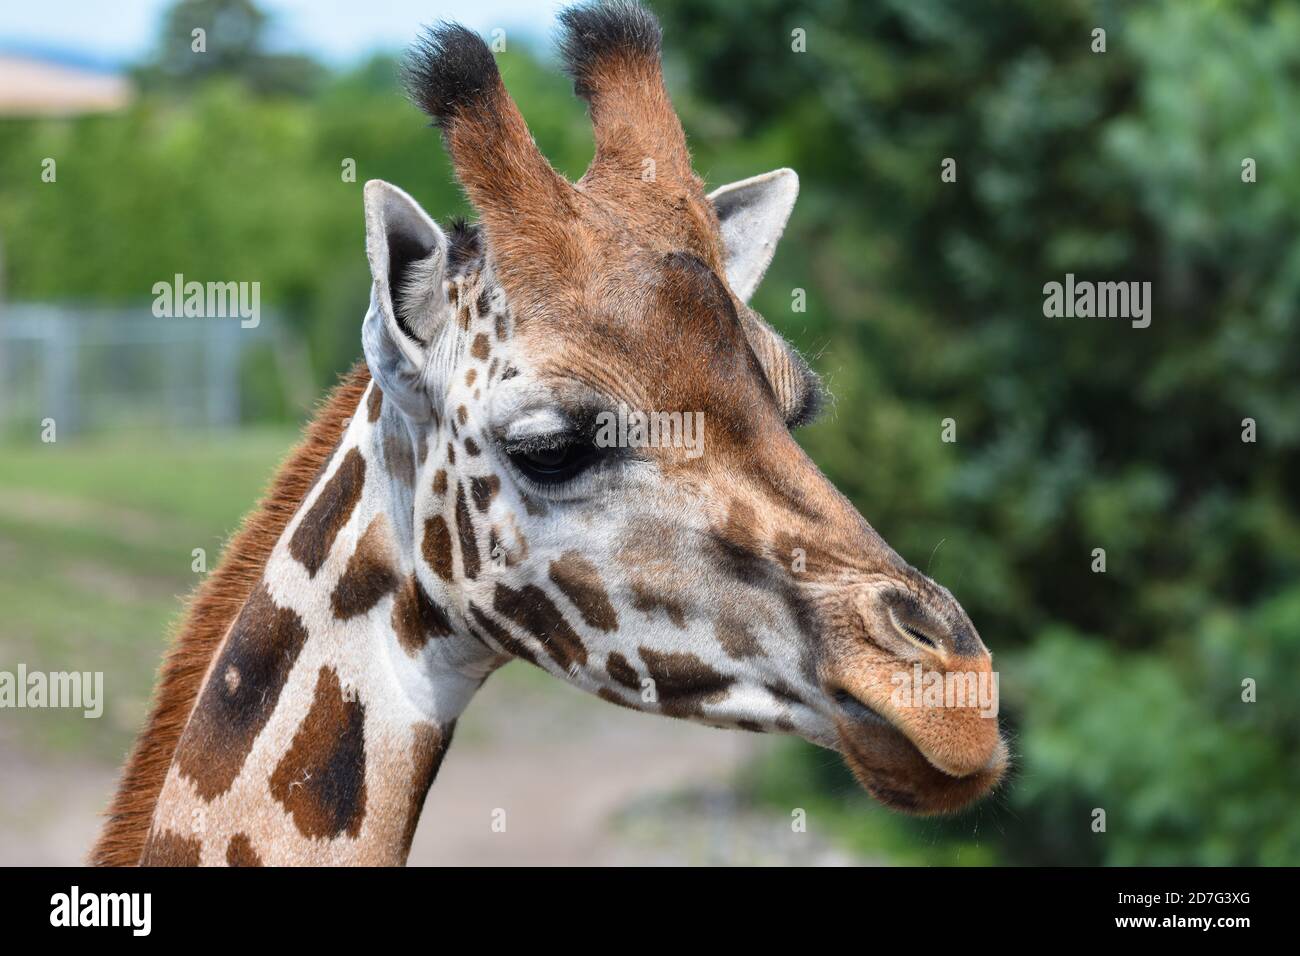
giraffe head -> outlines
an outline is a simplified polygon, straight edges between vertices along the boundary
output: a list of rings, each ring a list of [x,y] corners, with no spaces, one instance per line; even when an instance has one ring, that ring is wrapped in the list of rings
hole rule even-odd
[[[407,64],[411,95],[435,119],[480,222],[443,231],[406,193],[379,181],[366,186],[367,246],[375,284],[363,334],[366,358],[382,396],[369,404],[379,422],[416,574],[394,626],[466,635],[492,659],[520,657],[613,703],[725,727],[793,733],[841,752],[866,789],[889,806],[921,813],[956,810],[992,789],[1008,764],[992,701],[973,692],[990,685],[991,656],[956,599],[894,552],[802,452],[790,431],[816,414],[821,388],[807,365],[747,303],[769,262],[798,192],[795,173],[782,169],[704,194],[660,74],[658,23],[635,4],[609,3],[566,10],[562,52],[593,120],[597,153],[577,184],[562,178],[539,152],[481,39],[456,25],[433,29]]]

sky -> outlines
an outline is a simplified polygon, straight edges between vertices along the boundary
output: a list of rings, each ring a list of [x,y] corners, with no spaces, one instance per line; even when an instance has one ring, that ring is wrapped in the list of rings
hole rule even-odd
[[[507,43],[513,31],[533,39],[548,37],[554,28],[556,13],[565,5],[564,0],[257,0],[260,7],[271,17],[270,44],[278,50],[302,51],[332,65],[347,65],[378,49],[400,51],[417,35],[420,27],[440,19],[455,20],[486,35],[494,28],[506,29]],[[172,0],[0,0],[0,51],[49,54],[106,67],[119,66],[139,59],[153,44],[161,16]]]

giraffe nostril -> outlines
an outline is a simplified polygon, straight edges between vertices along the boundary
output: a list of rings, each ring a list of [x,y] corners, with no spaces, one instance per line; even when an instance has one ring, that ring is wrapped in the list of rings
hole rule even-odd
[[[914,641],[930,649],[937,650],[941,641],[932,637],[924,630],[911,621],[902,619],[894,608],[890,608],[889,615],[891,622],[900,633]]]
[[[905,623],[901,625],[902,630],[917,641],[929,647],[934,648],[938,645],[928,636],[918,629]]]

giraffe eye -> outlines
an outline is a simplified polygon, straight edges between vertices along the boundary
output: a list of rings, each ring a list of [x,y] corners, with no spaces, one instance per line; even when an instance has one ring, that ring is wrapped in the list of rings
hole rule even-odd
[[[589,442],[575,434],[557,434],[534,438],[507,447],[507,454],[514,466],[527,478],[541,485],[556,485],[570,480],[595,463],[598,450]]]

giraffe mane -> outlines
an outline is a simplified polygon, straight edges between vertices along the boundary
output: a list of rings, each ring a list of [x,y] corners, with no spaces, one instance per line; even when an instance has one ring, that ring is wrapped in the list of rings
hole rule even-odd
[[[100,836],[90,854],[89,863],[99,866],[132,866],[139,862],[157,801],[181,735],[188,720],[205,675],[230,626],[260,579],[276,542],[328,462],[370,382],[369,368],[360,360],[322,402],[299,443],[279,467],[267,493],[226,546],[220,563],[195,591],[173,632],[174,636],[159,675],[149,718],[129,757]]]

